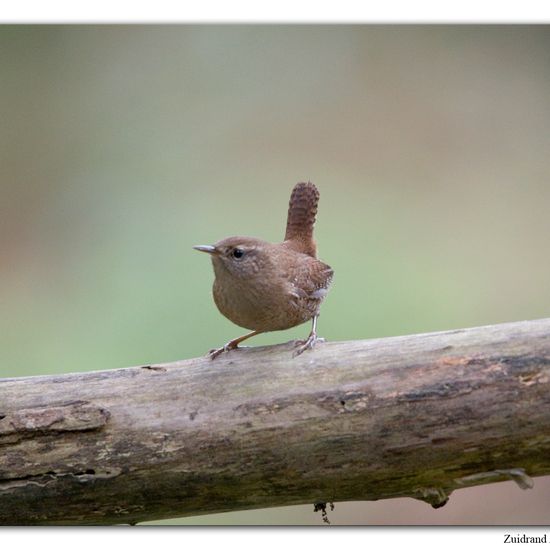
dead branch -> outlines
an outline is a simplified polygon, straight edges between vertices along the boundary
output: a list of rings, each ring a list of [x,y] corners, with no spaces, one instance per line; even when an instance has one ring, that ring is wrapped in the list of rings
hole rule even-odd
[[[206,358],[115,370],[0,380],[0,524],[110,524],[315,502],[380,499],[409,495],[440,507],[454,489],[513,478],[525,488],[531,485],[530,476],[550,474],[550,319],[374,340],[325,343],[293,360],[291,344],[233,351],[213,361]]]

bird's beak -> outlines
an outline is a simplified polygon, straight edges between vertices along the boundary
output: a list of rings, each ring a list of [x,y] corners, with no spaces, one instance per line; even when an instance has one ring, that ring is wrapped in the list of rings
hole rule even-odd
[[[213,254],[217,252],[217,250],[215,246],[209,245],[197,245],[192,247],[194,248],[194,249],[199,251],[204,252],[211,254]]]

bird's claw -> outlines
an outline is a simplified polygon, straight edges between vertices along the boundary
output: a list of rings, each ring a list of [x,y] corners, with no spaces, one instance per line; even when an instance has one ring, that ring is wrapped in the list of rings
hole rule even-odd
[[[209,351],[208,356],[212,360],[219,356],[221,354],[236,348],[236,346],[232,346],[231,347],[229,343],[227,344],[226,344],[222,347],[217,349],[213,349]]]
[[[233,350],[247,348],[247,346],[242,346],[234,345],[230,343],[226,343],[223,347],[219,348],[215,348],[210,350],[207,355],[209,358],[214,359],[224,352],[227,352]]]
[[[311,334],[306,340],[297,340],[294,342],[294,346],[299,348],[293,352],[292,357],[295,357],[301,354],[308,349],[312,349],[318,342],[324,342],[326,339],[319,337],[315,334]]]

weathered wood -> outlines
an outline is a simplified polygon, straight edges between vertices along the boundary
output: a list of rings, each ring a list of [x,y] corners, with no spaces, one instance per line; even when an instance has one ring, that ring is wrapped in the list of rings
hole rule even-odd
[[[322,501],[368,500],[410,495],[441,506],[454,489],[512,478],[525,487],[531,484],[529,476],[550,474],[550,319],[436,333],[361,341],[326,343],[293,359],[291,344],[233,351],[213,361],[203,358],[167,364],[76,374],[0,380],[0,524],[109,524]]]

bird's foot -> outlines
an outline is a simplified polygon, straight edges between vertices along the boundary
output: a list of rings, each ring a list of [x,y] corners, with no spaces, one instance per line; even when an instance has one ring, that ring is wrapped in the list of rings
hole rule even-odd
[[[225,352],[227,352],[233,349],[237,349],[239,347],[238,346],[229,342],[222,347],[217,349],[214,349],[210,350],[207,356],[212,360],[219,356],[221,354]]]
[[[261,331],[253,331],[240,337],[234,339],[225,344],[222,348],[211,350],[208,355],[211,359],[215,359],[217,357],[222,353],[229,351],[233,349],[238,349],[238,344],[247,339],[251,337],[261,333]]]
[[[318,342],[324,342],[325,339],[317,336],[316,333],[311,333],[306,340],[296,340],[293,345],[298,348],[294,352],[291,357],[295,357],[301,354],[308,349],[312,349]]]

